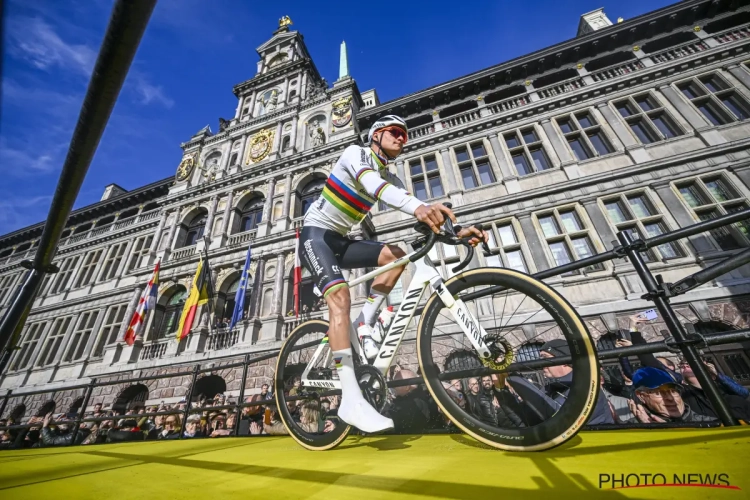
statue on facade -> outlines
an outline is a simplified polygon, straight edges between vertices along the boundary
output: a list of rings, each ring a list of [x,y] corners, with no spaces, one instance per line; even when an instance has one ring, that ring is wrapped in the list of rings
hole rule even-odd
[[[277,89],[273,89],[265,94],[260,96],[258,100],[260,101],[261,105],[261,114],[263,114],[274,111],[277,109],[279,98],[279,92]]]
[[[325,144],[326,139],[325,132],[316,119],[311,124],[310,130],[309,134],[311,138],[311,145],[313,148]]]
[[[222,132],[229,126],[230,122],[231,121],[219,117],[219,132]]]

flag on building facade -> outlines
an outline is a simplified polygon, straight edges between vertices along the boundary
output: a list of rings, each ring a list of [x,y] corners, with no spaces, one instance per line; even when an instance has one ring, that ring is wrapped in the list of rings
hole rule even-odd
[[[146,322],[146,317],[148,312],[154,309],[156,302],[158,290],[159,280],[160,261],[157,261],[152,275],[139,300],[138,304],[124,336],[124,341],[129,345],[133,345],[137,337],[139,337],[143,329]]]
[[[295,256],[294,271],[294,306],[295,316],[299,318],[300,300],[300,295],[301,273],[302,269],[299,254],[299,239],[300,233],[298,227],[296,230]]]
[[[231,331],[242,318],[244,309],[244,302],[246,293],[246,289],[249,278],[249,271],[251,260],[251,246],[249,246],[247,252],[245,264],[241,276],[239,285],[236,292],[234,309],[230,323],[229,330]]]
[[[209,275],[208,271],[204,265],[203,257],[201,256],[191,287],[189,295],[183,307],[176,338],[178,342],[188,335],[193,325],[197,311],[199,306],[207,303],[209,299],[208,286]]]

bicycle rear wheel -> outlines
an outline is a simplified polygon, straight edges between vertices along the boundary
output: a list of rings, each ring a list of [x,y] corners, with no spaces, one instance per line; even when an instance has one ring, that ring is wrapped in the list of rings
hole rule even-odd
[[[495,448],[513,451],[538,451],[558,446],[574,436],[588,418],[595,405],[599,384],[598,364],[593,343],[582,320],[568,302],[550,287],[526,274],[504,268],[482,268],[457,275],[444,284],[453,297],[462,298],[471,312],[488,334],[485,340],[493,354],[495,374],[482,376],[467,374],[473,370],[485,368],[476,351],[436,293],[430,297],[421,316],[417,338],[417,348],[420,366],[426,385],[439,406],[455,425],[476,439]],[[565,365],[547,366],[540,360],[538,347],[544,342],[555,338],[565,339],[572,355],[572,381]],[[567,389],[547,397],[544,385],[566,374]],[[484,296],[475,298],[466,294],[475,294]]]
[[[303,372],[317,352],[318,356],[308,375],[308,379],[322,382],[336,380],[335,367],[327,342],[328,322],[321,320],[311,320],[300,325],[288,336],[279,353],[275,375],[275,396],[278,414],[288,432],[301,446],[314,451],[321,451],[333,448],[342,442],[350,431],[351,427],[336,417],[335,412],[340,396],[332,395],[330,389],[304,386],[299,383]],[[330,405],[330,409],[325,411],[326,402]]]

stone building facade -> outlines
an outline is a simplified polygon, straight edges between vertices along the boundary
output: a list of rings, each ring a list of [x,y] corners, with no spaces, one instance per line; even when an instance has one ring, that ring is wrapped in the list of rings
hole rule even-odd
[[[22,407],[29,416],[51,401],[64,407],[83,393],[64,388],[89,382],[183,372],[196,363],[214,370],[204,376],[223,379],[222,391],[238,392],[242,368],[222,368],[244,355],[272,352],[301,320],[290,316],[295,235],[306,207],[316,199],[333,164],[348,145],[365,142],[368,127],[383,114],[399,114],[410,124],[409,143],[393,167],[412,193],[429,202],[452,202],[460,221],[490,224],[496,255],[477,254],[471,266],[505,266],[533,273],[613,248],[616,231],[627,229],[648,237],[748,207],[750,183],[750,7],[726,0],[689,0],[614,25],[600,9],[582,16],[577,38],[382,104],[374,90],[361,92],[346,69],[331,86],[320,76],[302,38],[284,18],[270,40],[258,48],[257,75],[233,87],[238,103],[233,118],[220,120],[217,133],[207,125],[182,145],[183,155],[174,176],[129,192],[112,184],[99,203],[72,212],[55,259],[61,271],[45,279],[0,387],[15,392],[50,390],[44,395],[10,397],[5,413]],[[651,307],[632,267],[623,259],[547,281],[577,307],[602,348],[612,347],[613,332],[626,324],[628,314]],[[673,300],[680,318],[705,334],[747,327],[750,320],[750,272],[744,267]],[[673,282],[750,245],[750,225],[740,224],[651,250],[649,268]],[[217,292],[212,320],[205,310],[186,341],[174,341],[175,324],[201,254],[208,254]],[[34,254],[42,223],[0,237],[0,315],[23,276],[18,262]],[[122,405],[136,392],[149,401],[177,401],[187,394],[190,376],[144,382],[146,391],[123,384],[95,389],[93,401]],[[403,245],[414,237],[411,217],[380,205],[353,231],[356,236]],[[150,316],[143,336],[132,347],[121,342],[128,321],[157,259],[162,262],[157,311]],[[709,356],[721,370],[750,385],[750,345],[732,344],[713,349]],[[232,333],[219,325],[231,312],[248,245],[252,245],[251,282],[246,289],[246,317]],[[247,394],[272,378],[274,363],[270,359],[249,367]],[[323,316],[306,280],[303,287],[304,316]],[[432,254],[445,273],[460,256],[441,246]],[[414,364],[413,343],[402,344],[402,365]],[[353,289],[354,304],[364,301],[366,286]],[[659,324],[646,331],[649,338],[662,338]],[[399,302],[400,286],[388,300]],[[401,285],[411,279],[407,268]]]

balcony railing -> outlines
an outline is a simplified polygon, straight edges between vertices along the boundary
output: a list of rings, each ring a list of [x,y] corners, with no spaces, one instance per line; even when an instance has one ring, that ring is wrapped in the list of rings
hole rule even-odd
[[[431,134],[435,131],[435,123],[428,123],[428,124],[413,128],[408,131],[408,135],[409,139],[414,139]]]
[[[453,116],[446,119],[441,122],[444,128],[448,128],[453,127],[471,122],[476,120],[480,118],[480,113],[479,109],[475,109],[468,112]]]
[[[646,66],[639,60],[635,60],[624,63],[617,64],[590,74],[595,83],[608,80],[632,73],[641,70]]]
[[[173,251],[169,260],[174,261],[172,260],[177,260],[189,257],[196,253],[196,245],[193,245],[185,247]]]
[[[106,226],[97,228],[91,230],[88,236],[90,237],[94,237],[99,236],[108,232],[112,229],[113,225],[114,224],[111,224]]]
[[[746,26],[737,27],[733,28],[717,33],[713,35],[716,40],[721,44],[729,43],[740,40],[746,39],[750,37],[750,25],[744,25]]]
[[[148,360],[162,358],[166,353],[169,342],[173,340],[169,339],[165,339],[157,342],[146,345],[142,348],[140,355],[140,360]]]
[[[100,236],[109,232],[113,232],[132,225],[157,218],[161,213],[161,209],[155,209],[136,216],[131,217],[121,220],[100,228],[96,228],[82,233],[71,236],[66,239],[61,239],[58,246],[62,247],[83,241],[89,238],[94,238]]]
[[[304,220],[304,216],[302,216],[294,219],[293,218],[292,224],[292,228],[294,229],[298,228],[302,228]]]
[[[537,90],[537,92],[541,98],[549,98],[576,90],[585,86],[582,77],[578,76],[553,85],[548,86]]]
[[[255,238],[257,233],[257,229],[253,229],[251,230],[235,234],[230,236],[228,242],[228,246],[234,246],[243,244],[248,242]]]
[[[683,45],[670,48],[658,53],[648,55],[656,63],[663,63],[683,58],[708,49],[708,45],[702,41],[696,41]]]
[[[238,342],[240,333],[237,328],[231,331],[227,329],[222,329],[212,334],[209,339],[207,350],[219,350],[226,349],[234,345]]]
[[[156,218],[160,215],[161,211],[161,210],[157,208],[157,209],[142,213],[138,216],[138,222],[141,222],[149,220]]]
[[[134,216],[115,222],[113,229],[115,230],[123,228],[132,225],[136,222],[138,218]]]
[[[492,114],[497,114],[501,113],[526,105],[531,101],[528,95],[524,95],[522,96],[517,96],[506,99],[492,104],[488,106]]]

